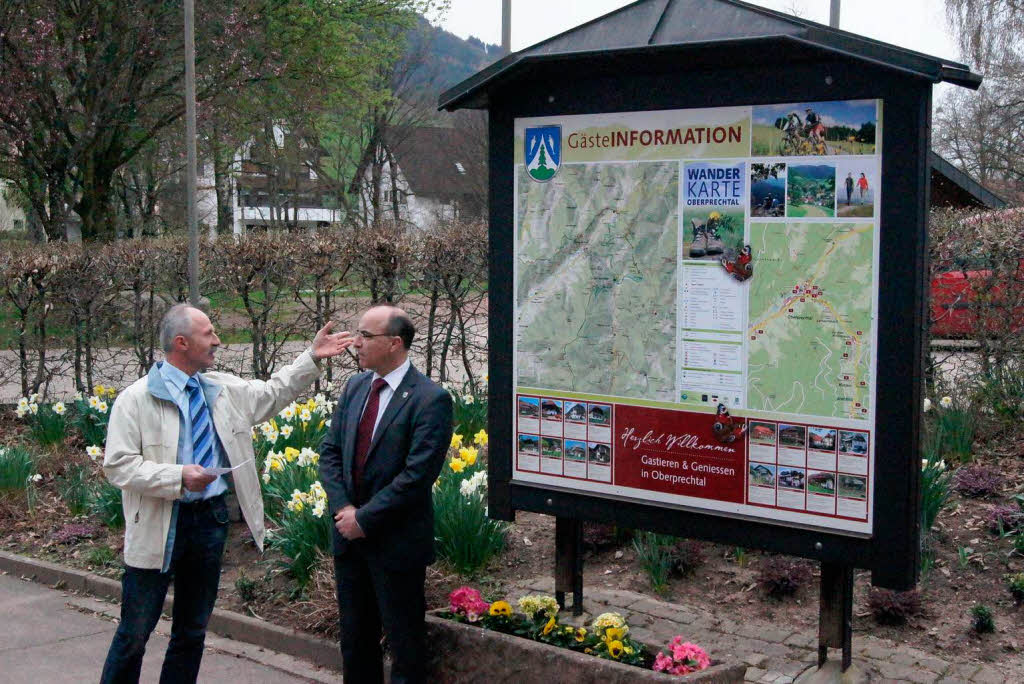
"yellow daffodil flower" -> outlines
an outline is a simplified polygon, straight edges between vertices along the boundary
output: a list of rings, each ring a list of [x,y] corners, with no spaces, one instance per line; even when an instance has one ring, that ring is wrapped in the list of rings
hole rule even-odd
[[[459,458],[463,460],[469,466],[474,465],[477,459],[478,451],[475,447],[464,447],[459,449]]]
[[[488,436],[487,432],[482,428],[474,437],[474,443],[480,446],[486,446],[488,443]]]
[[[451,470],[457,473],[461,472],[466,467],[466,463],[461,459],[456,457],[451,459],[449,466]]]
[[[456,449],[461,447],[463,438],[462,434],[454,433],[451,439],[450,448]]]

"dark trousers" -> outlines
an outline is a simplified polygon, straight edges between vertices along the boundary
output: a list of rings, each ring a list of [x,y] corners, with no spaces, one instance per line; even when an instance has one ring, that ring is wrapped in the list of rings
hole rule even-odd
[[[190,504],[179,504],[175,538],[168,572],[126,566],[122,581],[121,619],[112,641],[101,677],[101,684],[139,681],[146,644],[159,619],[168,587],[173,580],[174,592],[171,635],[161,672],[160,683],[196,682],[203,653],[206,629],[217,596],[223,552],[228,530],[228,514],[223,495],[209,500]]]
[[[382,629],[387,638],[391,655],[391,683],[424,682],[426,661],[425,636],[425,599],[424,594],[425,566],[416,566],[398,571],[370,565],[356,543],[351,545],[345,554],[335,556],[335,571],[340,617],[340,644],[343,661],[343,681],[359,684],[375,684],[383,681],[383,666],[381,642]]]

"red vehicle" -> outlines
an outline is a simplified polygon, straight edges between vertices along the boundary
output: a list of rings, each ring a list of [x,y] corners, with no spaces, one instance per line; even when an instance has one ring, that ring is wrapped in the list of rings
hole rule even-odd
[[[959,263],[948,265],[948,270],[940,267],[931,280],[930,309],[932,339],[953,338],[969,338],[977,335],[980,328],[994,334],[1024,331],[1024,258],[1018,261],[1016,272],[1011,276],[994,277],[991,265],[984,257],[972,258],[968,256]],[[1006,211],[1017,212],[1021,210],[1013,209]]]

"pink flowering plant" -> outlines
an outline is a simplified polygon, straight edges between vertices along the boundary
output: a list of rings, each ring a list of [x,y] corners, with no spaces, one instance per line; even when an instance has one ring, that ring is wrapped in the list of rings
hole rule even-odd
[[[668,646],[670,652],[667,656],[664,652],[660,652],[656,655],[652,670],[677,675],[683,675],[708,668],[711,664],[710,658],[702,648],[690,642],[684,642],[682,635],[676,635]]]
[[[463,586],[450,593],[449,600],[449,608],[453,619],[473,623],[477,622],[487,615],[491,604],[484,600],[479,591],[467,586]]]

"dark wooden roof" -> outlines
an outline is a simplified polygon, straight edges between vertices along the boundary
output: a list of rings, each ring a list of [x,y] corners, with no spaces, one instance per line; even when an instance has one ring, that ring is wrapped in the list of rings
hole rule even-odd
[[[931,171],[931,207],[1006,209],[1007,202],[932,150],[929,155]]]
[[[465,132],[454,128],[427,126],[411,126],[390,128],[385,137],[389,149],[394,155],[413,195],[449,199],[472,193],[480,186],[480,178],[486,178],[486,162],[482,148],[474,145]]]
[[[677,65],[680,55],[704,60],[711,49],[716,50],[709,65],[724,66],[763,62],[767,53],[776,61],[820,58],[828,56],[859,60],[936,82],[946,81],[976,90],[982,79],[965,65],[920,53],[737,0],[640,0],[537,44],[507,56],[441,94],[439,109],[488,108],[489,93],[533,68],[554,60],[585,60],[588,69],[611,65],[621,71],[635,58],[637,64],[656,65],[661,58]]]

